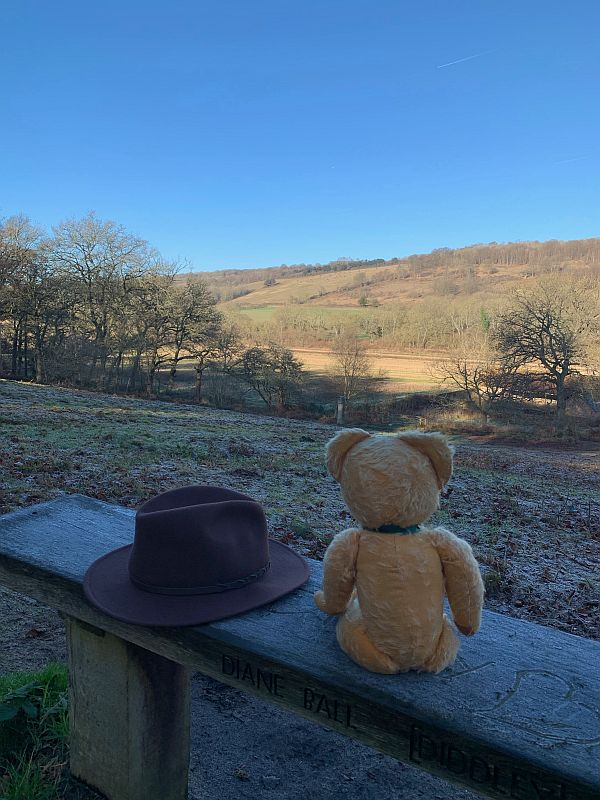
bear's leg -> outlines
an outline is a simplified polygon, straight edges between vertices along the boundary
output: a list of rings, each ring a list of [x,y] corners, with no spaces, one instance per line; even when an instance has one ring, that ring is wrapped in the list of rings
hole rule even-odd
[[[444,616],[442,631],[435,650],[423,665],[422,670],[427,672],[438,673],[453,663],[456,657],[460,644],[459,640],[451,624],[445,615]]]
[[[363,667],[374,672],[389,674],[397,673],[400,669],[399,665],[375,646],[368,635],[357,598],[354,596],[346,611],[339,619],[336,630],[337,639],[341,647],[350,658]]]

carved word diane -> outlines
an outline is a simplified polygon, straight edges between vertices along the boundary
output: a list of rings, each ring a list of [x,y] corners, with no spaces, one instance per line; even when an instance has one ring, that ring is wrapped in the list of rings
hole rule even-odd
[[[494,763],[490,759],[464,751],[455,745],[438,737],[434,737],[430,732],[426,733],[414,724],[411,729],[409,757],[412,762],[427,769],[429,765],[443,768],[453,775],[474,786],[494,790],[497,795],[515,800],[567,800],[566,787],[561,783],[552,781],[519,768],[511,767],[505,763]]]
[[[234,677],[242,683],[248,683],[257,689],[279,697],[282,697],[283,684],[281,676],[275,673],[264,670],[238,658],[222,654],[221,672],[227,676]]]
[[[289,701],[320,718],[336,723],[346,728],[356,728],[352,723],[352,706],[348,703],[339,699],[319,692],[309,687],[288,687],[286,693],[282,676],[269,670],[262,669],[243,659],[229,655],[221,654],[221,673],[227,677],[234,678],[242,684],[249,684],[257,690]]]

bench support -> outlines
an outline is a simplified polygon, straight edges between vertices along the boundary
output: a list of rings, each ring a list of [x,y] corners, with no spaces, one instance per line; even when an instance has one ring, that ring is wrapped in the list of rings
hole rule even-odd
[[[73,776],[98,790],[110,800],[187,800],[190,741],[190,671],[185,667],[67,615],[66,621],[69,663],[70,766]]]

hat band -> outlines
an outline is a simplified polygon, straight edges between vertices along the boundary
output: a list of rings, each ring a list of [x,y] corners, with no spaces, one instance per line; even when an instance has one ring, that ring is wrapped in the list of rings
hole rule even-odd
[[[165,595],[180,596],[210,594],[241,588],[262,578],[271,567],[270,560],[263,567],[251,574],[240,579],[233,581],[211,585],[203,585],[191,587],[169,587],[145,583],[134,577],[130,572],[130,580],[136,587],[148,592]]]

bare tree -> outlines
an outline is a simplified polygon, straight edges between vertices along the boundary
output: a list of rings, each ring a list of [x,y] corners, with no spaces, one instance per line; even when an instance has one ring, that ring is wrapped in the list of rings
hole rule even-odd
[[[211,403],[218,406],[240,400],[240,385],[239,380],[236,376],[236,368],[240,367],[243,351],[242,338],[236,325],[230,321],[225,320],[216,329],[214,335],[207,342],[207,355],[204,363],[199,358],[196,362],[196,400],[200,403],[204,382],[203,378],[204,368],[201,373],[198,368],[204,364],[209,379],[208,386],[208,395]],[[197,377],[201,379],[200,384]]]
[[[58,274],[72,283],[77,301],[77,312],[83,325],[87,327],[92,336],[93,350],[89,378],[99,362],[103,370],[108,357],[108,346],[113,311],[123,302],[129,283],[152,271],[158,256],[150,249],[145,241],[131,235],[123,227],[112,222],[99,220],[92,212],[82,220],[68,220],[54,228],[54,237],[51,241],[50,257]]]
[[[45,383],[48,377],[47,364],[50,351],[57,342],[62,339],[61,330],[70,317],[70,307],[72,299],[64,282],[50,270],[42,249],[24,265],[19,286],[19,295],[27,321],[27,331],[31,338],[35,372],[35,380],[39,383]]]
[[[556,404],[557,428],[563,429],[566,408],[566,381],[568,377],[579,373],[587,352],[587,337],[592,327],[597,325],[598,312],[590,301],[590,287],[582,283],[571,282],[541,285],[526,293],[518,292],[511,307],[500,316],[494,331],[494,340],[502,359],[523,367],[530,366],[551,389]]]
[[[237,325],[233,322],[225,320],[219,330],[217,338],[216,359],[218,367],[225,373],[230,372],[239,362],[243,349],[241,335]]]
[[[470,340],[464,342],[449,355],[435,363],[432,370],[434,375],[440,379],[442,383],[453,385],[465,393],[470,403],[484,414],[488,414],[496,403],[511,396],[515,385],[515,377],[519,367],[518,363],[501,358],[489,345],[487,341]]]
[[[40,382],[45,381],[44,347],[51,323],[62,313],[60,292],[48,266],[42,247],[44,232],[22,214],[8,218],[0,226],[0,316],[5,314],[12,320],[12,376],[28,377],[29,371],[31,337],[33,340],[33,359],[35,366],[35,377]]]
[[[176,375],[177,363],[186,358],[194,358],[196,375],[195,388],[196,401],[201,402],[203,373],[211,360],[218,353],[218,339],[222,324],[222,314],[216,310],[216,302],[202,279],[190,280],[181,288],[176,288],[172,306],[173,333],[174,337],[170,374],[172,382]]]
[[[267,346],[255,346],[250,348],[243,353],[240,363],[240,378],[253,388],[271,410],[278,405],[283,408],[288,407],[293,393],[299,386],[303,378],[302,365],[289,350],[272,343]]]
[[[174,271],[165,264],[163,274],[151,275],[139,280],[136,291],[132,293],[135,324],[138,336],[137,341],[136,360],[138,369],[142,360],[145,364],[147,380],[146,385],[147,392],[150,397],[154,396],[157,375],[162,367],[172,364],[175,326],[174,319],[174,306],[176,302],[176,295],[173,288],[175,277]]]
[[[335,341],[332,349],[333,369],[346,405],[347,405],[366,389],[373,376],[371,365],[371,360],[363,340],[351,332],[345,332]]]

